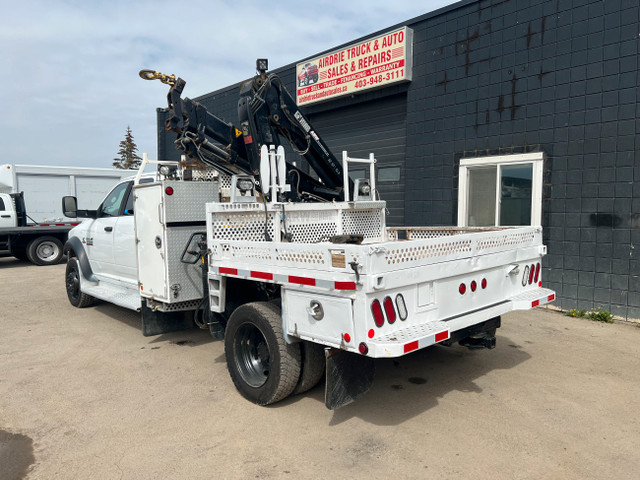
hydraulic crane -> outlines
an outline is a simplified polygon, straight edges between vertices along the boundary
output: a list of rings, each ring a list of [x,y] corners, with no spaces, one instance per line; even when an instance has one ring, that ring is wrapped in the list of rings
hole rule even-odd
[[[256,63],[257,74],[251,79],[243,83],[239,91],[238,110],[239,128],[209,112],[203,105],[188,98],[181,98],[186,83],[183,79],[150,70],[140,70],[140,77],[149,80],[158,79],[171,86],[167,96],[169,114],[165,128],[178,134],[174,145],[192,159],[196,159],[226,175],[243,174],[252,174],[259,189],[260,152],[262,145],[279,147],[281,138],[285,139],[296,153],[305,158],[318,179],[306,173],[290,162],[286,163],[286,182],[293,186],[290,192],[282,192],[282,200],[295,202],[310,201],[343,201],[343,167],[313,128],[310,122],[300,110],[279,77],[273,73],[267,73],[268,63],[266,59],[258,59]]]

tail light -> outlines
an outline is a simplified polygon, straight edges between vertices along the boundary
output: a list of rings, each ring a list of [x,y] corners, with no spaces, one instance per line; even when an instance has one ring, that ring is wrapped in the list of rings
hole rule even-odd
[[[470,287],[472,292],[475,292],[477,288],[477,283],[475,280],[471,282]]]
[[[466,285],[463,283],[461,283],[459,287],[459,292],[462,296],[463,295],[466,293]]]
[[[374,317],[374,321],[377,327],[382,327],[384,324],[384,316],[380,302],[376,299],[372,302],[372,303],[371,307],[373,316]]]
[[[387,316],[387,319],[390,324],[394,323],[396,319],[396,315],[394,307],[393,302],[390,297],[386,296],[383,302],[385,312]]]
[[[541,265],[540,263],[537,263],[535,269],[534,282],[537,283],[539,278]]]
[[[481,285],[482,289],[486,289],[487,285],[487,281],[486,278],[483,278],[481,282]]]
[[[396,305],[400,319],[403,321],[408,317],[408,312],[404,298],[402,294],[398,294],[396,297]]]
[[[530,267],[529,273],[529,277],[528,281],[529,285],[531,285],[533,281],[535,272],[535,265],[532,264]]]
[[[173,195],[174,191],[174,190],[171,186],[167,186],[165,190],[165,193],[170,196]]]

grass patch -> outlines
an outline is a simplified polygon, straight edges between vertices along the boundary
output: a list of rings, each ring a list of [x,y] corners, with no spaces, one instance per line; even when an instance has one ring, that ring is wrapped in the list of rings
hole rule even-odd
[[[606,323],[614,323],[614,319],[612,314],[608,311],[601,308],[603,307],[598,307],[598,309],[592,311],[588,311],[583,309],[570,309],[563,314],[575,318],[587,318],[591,320]]]

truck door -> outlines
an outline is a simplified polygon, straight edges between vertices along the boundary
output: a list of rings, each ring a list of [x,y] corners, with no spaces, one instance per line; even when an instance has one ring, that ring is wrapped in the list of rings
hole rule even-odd
[[[123,280],[137,285],[137,275],[135,233],[133,201],[133,191],[131,184],[126,195],[126,199],[122,213],[118,218],[114,226],[113,246],[114,256],[114,265],[117,271]]]
[[[116,240],[117,230],[116,225],[123,214],[127,195],[131,188],[132,182],[125,182],[117,185],[107,196],[99,208],[97,217],[88,230],[85,240],[88,255],[95,274],[99,276],[113,277],[120,278],[122,273],[115,265],[114,244]]]
[[[17,225],[16,214],[11,197],[7,194],[0,194],[0,228],[14,227]]]

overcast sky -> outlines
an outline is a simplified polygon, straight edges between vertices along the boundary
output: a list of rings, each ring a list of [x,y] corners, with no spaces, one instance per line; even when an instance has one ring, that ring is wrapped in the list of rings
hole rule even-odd
[[[11,3],[0,16],[0,58],[2,62],[0,97],[0,163],[35,164],[110,167],[129,124],[140,153],[148,151],[150,158],[156,158],[156,108],[166,106],[167,86],[157,82],[146,82],[138,77],[138,70],[145,68],[179,76],[188,82],[183,95],[193,98],[248,78],[254,74],[256,57],[268,57],[271,68],[277,68],[455,2],[451,0],[395,1],[381,0],[323,1],[244,1],[200,0],[178,1],[23,0]]]

